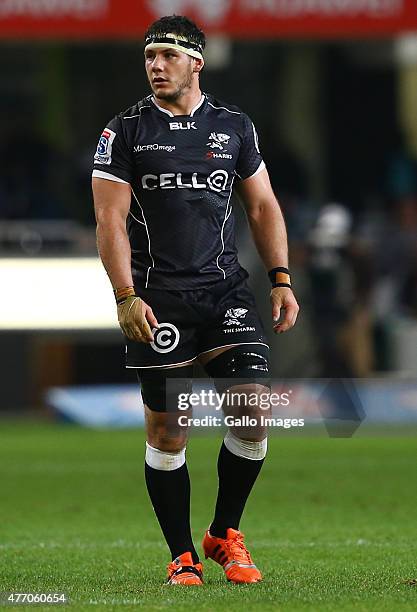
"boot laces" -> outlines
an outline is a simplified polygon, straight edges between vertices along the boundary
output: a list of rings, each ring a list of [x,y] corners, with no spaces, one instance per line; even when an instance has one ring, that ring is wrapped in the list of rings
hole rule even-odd
[[[227,546],[232,557],[237,561],[241,563],[245,563],[252,564],[252,560],[250,554],[245,545],[243,539],[243,534],[239,534],[234,539],[227,541]]]

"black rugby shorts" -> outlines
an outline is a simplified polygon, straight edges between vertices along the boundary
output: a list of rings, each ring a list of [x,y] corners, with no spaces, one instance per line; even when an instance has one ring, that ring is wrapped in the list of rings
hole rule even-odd
[[[152,309],[159,323],[160,328],[154,331],[154,343],[148,344],[127,340],[126,368],[148,368],[184,364],[213,349],[236,344],[263,344],[268,346],[263,326],[256,309],[255,300],[246,282],[247,272],[242,269],[230,277],[207,288],[195,290],[166,290],[135,288],[137,293]]]

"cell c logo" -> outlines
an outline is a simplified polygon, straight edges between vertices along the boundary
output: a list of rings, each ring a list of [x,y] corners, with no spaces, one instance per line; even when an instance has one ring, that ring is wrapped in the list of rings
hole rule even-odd
[[[228,178],[229,176],[227,171],[223,170],[217,170],[212,172],[208,178],[207,182],[209,186],[213,191],[220,192],[226,189]]]
[[[154,336],[154,342],[151,343],[151,347],[158,353],[167,353],[173,351],[177,346],[179,342],[180,337],[180,333],[176,326],[170,323],[161,323],[158,328],[153,328],[152,332]]]

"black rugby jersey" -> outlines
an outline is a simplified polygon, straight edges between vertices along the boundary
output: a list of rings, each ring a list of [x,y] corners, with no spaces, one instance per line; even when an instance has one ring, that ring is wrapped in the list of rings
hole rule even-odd
[[[234,180],[250,178],[265,167],[259,151],[257,134],[249,117],[237,108],[216,100],[211,95],[203,94],[199,103],[189,115],[175,116],[155,103],[152,96],[145,98],[110,121],[101,136],[94,159],[93,176],[131,184],[132,199],[127,225],[132,254],[131,265],[135,283],[148,288],[163,289],[198,289],[222,280],[241,269],[237,256],[231,198]]]

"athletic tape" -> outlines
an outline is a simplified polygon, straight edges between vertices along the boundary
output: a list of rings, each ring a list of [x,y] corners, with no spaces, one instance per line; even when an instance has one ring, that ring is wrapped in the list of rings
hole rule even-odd
[[[233,454],[244,459],[255,460],[261,460],[265,458],[267,451],[267,438],[259,442],[255,441],[242,440],[229,431],[224,438],[224,443],[227,449]]]
[[[157,35],[151,37],[145,41],[145,52],[149,49],[158,49],[169,48],[177,50],[187,54],[192,57],[200,59],[203,59],[202,50],[200,46],[196,43],[190,42],[186,37],[174,34],[175,33],[165,33],[167,34],[156,36]]]
[[[151,468],[164,471],[173,471],[183,466],[186,460],[185,455],[186,450],[185,448],[178,452],[168,452],[162,451],[151,446],[146,441],[145,461]]]
[[[145,47],[145,51],[149,49],[149,50],[154,49],[173,49],[179,51],[197,59],[203,59],[203,55],[198,51],[191,49],[187,49],[180,45],[173,43],[150,43]]]

